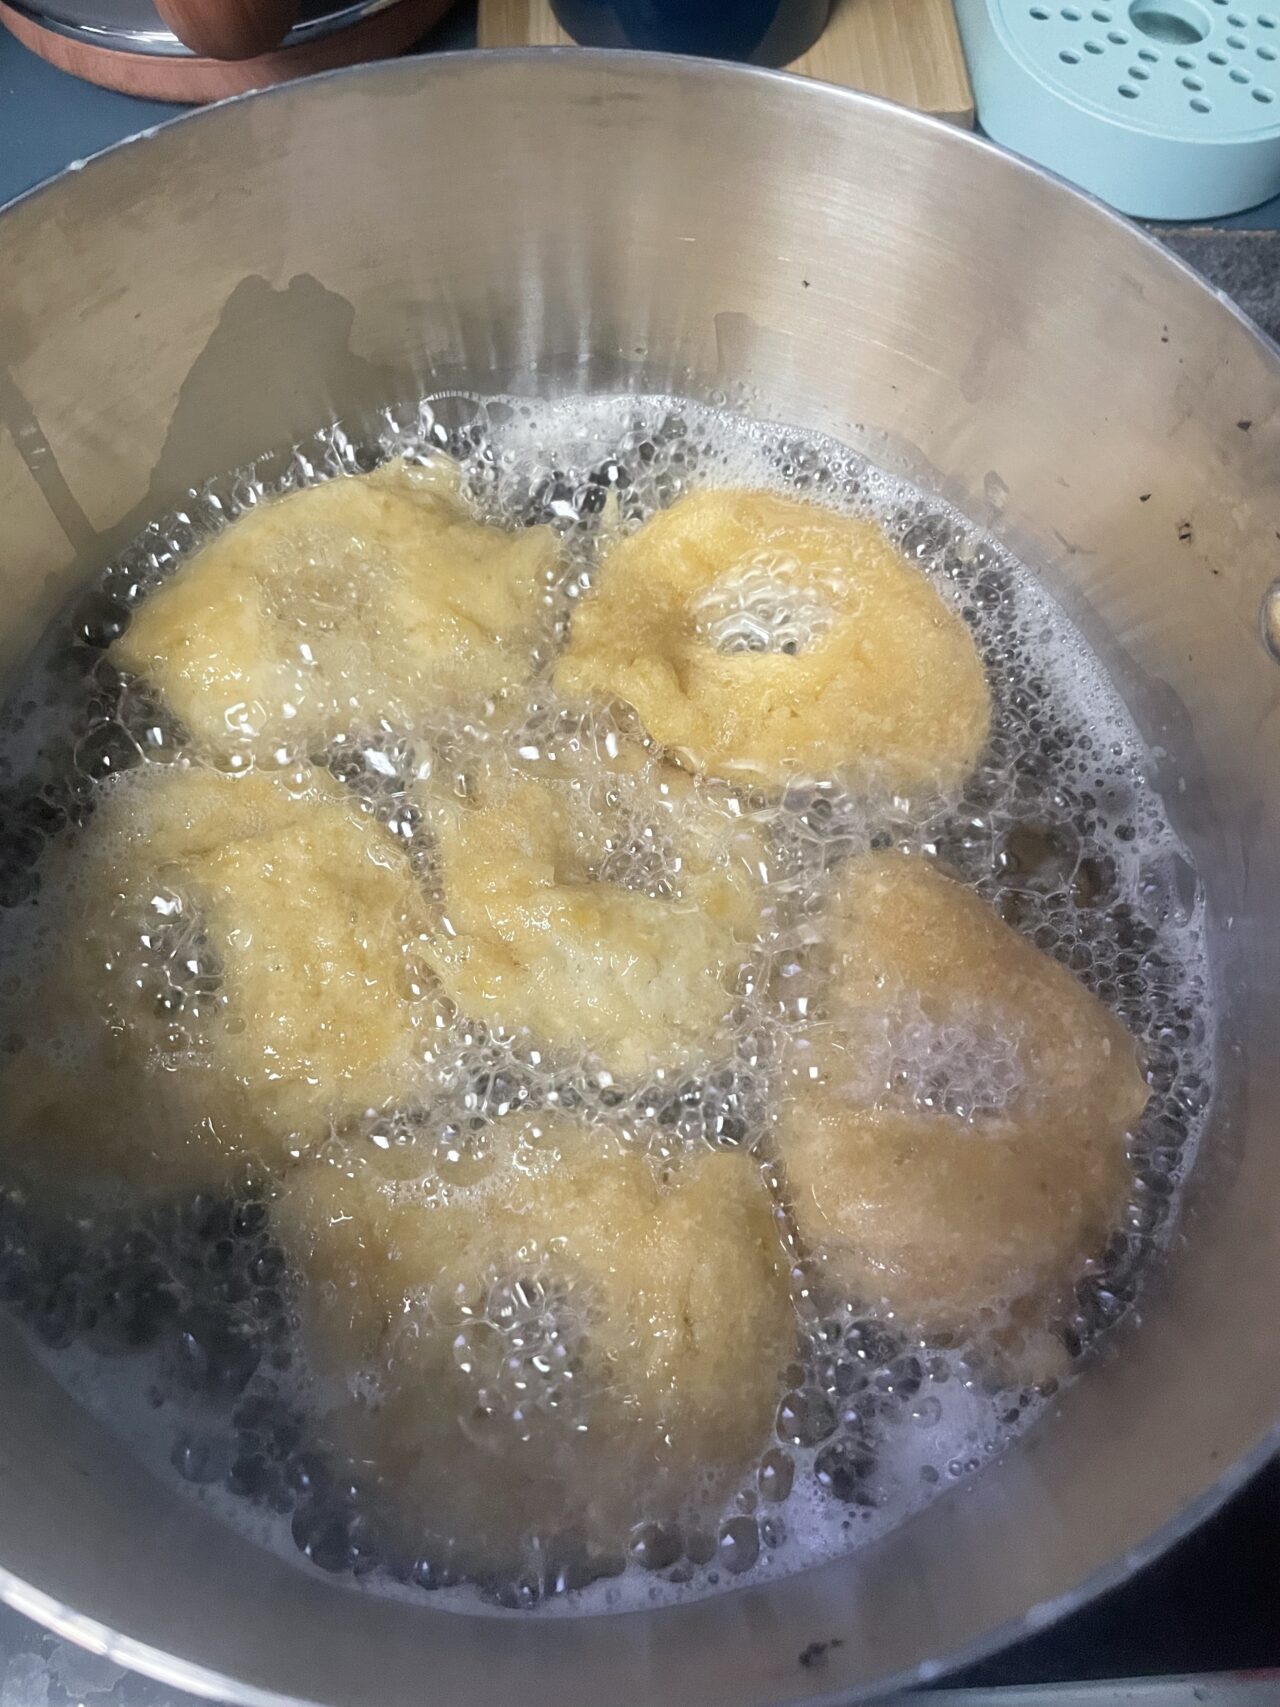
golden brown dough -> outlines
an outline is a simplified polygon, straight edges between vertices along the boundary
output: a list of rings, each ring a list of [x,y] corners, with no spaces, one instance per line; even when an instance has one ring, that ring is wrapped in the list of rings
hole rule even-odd
[[[556,689],[567,696],[618,697],[634,707],[650,735],[693,768],[719,776],[759,778],[777,786],[792,777],[835,773],[897,793],[959,786],[976,762],[989,732],[990,700],[981,661],[965,625],[890,544],[876,525],[759,491],[702,491],[683,498],[608,552],[594,591],[577,607],[568,648],[556,671]]]
[[[767,1443],[782,1370],[794,1350],[794,1324],[773,1211],[756,1165],[740,1154],[703,1151],[661,1174],[605,1136],[558,1116],[543,1120],[537,1145],[525,1142],[526,1118],[510,1115],[493,1132],[500,1165],[481,1192],[418,1197],[331,1166],[308,1164],[291,1174],[275,1211],[276,1227],[300,1278],[305,1343],[323,1391],[338,1396],[327,1422],[328,1439],[373,1474],[405,1542],[475,1572],[512,1573],[568,1528],[586,1547],[619,1549],[632,1522],[718,1503]]]
[[[436,840],[442,924],[426,946],[425,957],[462,1010],[476,1019],[524,1029],[560,1052],[590,1052],[609,1070],[629,1075],[710,1051],[723,1042],[737,977],[749,960],[760,917],[759,886],[750,869],[758,854],[752,834],[737,820],[694,795],[687,777],[673,769],[628,771],[624,761],[591,792],[581,778],[567,783],[494,773],[482,780],[477,804],[464,805],[424,790],[419,796]]]
[[[1124,1141],[1148,1100],[1133,1041],[1120,1022],[1068,972],[1000,921],[979,897],[917,860],[890,854],[855,860],[842,872],[828,915],[838,965],[827,1024],[817,1028],[781,1117],[779,1139],[799,1231],[833,1283],[870,1303],[882,1301],[908,1325],[969,1330],[1016,1301],[1058,1295],[1119,1219],[1129,1180]]]
[[[144,600],[111,656],[122,669],[142,676],[158,691],[203,750],[264,754],[282,746],[301,753],[379,719],[401,728],[462,694],[488,694],[524,680],[530,672],[554,555],[552,535],[544,528],[510,533],[472,521],[438,470],[395,462],[366,477],[342,477],[263,504],[242,516]]]
[[[424,929],[425,910],[402,857],[354,808],[326,774],[315,771],[301,799],[261,772],[239,777],[182,768],[136,773],[115,785],[66,859],[63,913],[20,1054],[4,1061],[1,1095],[9,1119],[8,1163],[54,1184],[115,1181],[146,1191],[213,1183],[249,1158],[275,1165],[328,1131],[331,1120],[384,1103],[402,1088],[412,1054],[416,1014],[406,959]]]

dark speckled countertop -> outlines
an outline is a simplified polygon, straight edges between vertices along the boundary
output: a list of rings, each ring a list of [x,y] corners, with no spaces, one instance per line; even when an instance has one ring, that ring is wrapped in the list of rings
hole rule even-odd
[[[1232,299],[1276,342],[1280,344],[1280,229],[1211,229],[1190,227],[1156,228],[1161,240]],[[1268,205],[1280,226],[1280,203]]]

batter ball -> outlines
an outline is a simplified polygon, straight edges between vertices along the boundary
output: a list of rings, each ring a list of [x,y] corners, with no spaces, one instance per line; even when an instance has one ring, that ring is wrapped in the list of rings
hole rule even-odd
[[[643,770],[603,772],[594,791],[581,778],[565,783],[498,772],[482,779],[476,804],[463,804],[425,789],[418,797],[435,838],[442,923],[424,949],[444,988],[471,1017],[529,1033],[561,1053],[590,1054],[608,1070],[624,1075],[706,1054],[724,1043],[736,980],[751,957],[761,910],[755,838],[737,819],[695,795],[683,772]]]
[[[275,1212],[278,1231],[299,1279],[305,1344],[324,1391],[344,1394],[327,1419],[328,1439],[385,1487],[388,1518],[408,1544],[472,1573],[508,1576],[550,1544],[618,1549],[632,1523],[716,1506],[767,1443],[783,1370],[794,1349],[794,1323],[773,1211],[756,1166],[742,1154],[702,1151],[663,1171],[564,1117],[542,1122],[535,1144],[527,1142],[525,1116],[508,1116],[493,1131],[497,1166],[480,1192],[415,1196],[330,1165],[308,1164],[290,1174]]]
[[[490,694],[527,679],[541,628],[556,549],[549,529],[510,532],[479,524],[463,511],[450,480],[438,469],[395,462],[367,477],[333,479],[251,509],[148,596],[111,653],[120,669],[142,676],[159,692],[202,751],[266,753],[281,745],[303,753],[378,718],[402,728],[461,695]]]
[[[575,613],[569,646],[556,671],[556,686],[566,697],[618,697],[634,707],[650,735],[693,769],[782,786],[792,777],[834,774],[893,793],[952,789],[971,772],[989,733],[990,699],[981,661],[966,627],[874,524],[762,492],[721,490],[689,494],[608,551],[595,587]]]
[[[401,1087],[425,998],[414,988],[411,954],[425,928],[425,906],[399,852],[357,812],[328,774],[315,770],[300,798],[261,772],[239,777],[179,768],[136,773],[115,785],[67,857],[61,918],[35,1001],[43,1023],[23,1025],[19,1054],[5,1058],[0,1094],[13,1138],[8,1159],[52,1182],[117,1179],[143,1190],[212,1183],[245,1157],[273,1163],[326,1134],[332,1120],[382,1104]]]
[[[1065,970],[1000,921],[979,897],[914,858],[890,854],[856,859],[841,873],[828,918],[838,965],[827,1024],[815,1030],[794,1091],[782,1110],[779,1135],[798,1231],[836,1286],[919,1327],[969,1330],[1020,1300],[1058,1296],[1119,1220],[1129,1183],[1125,1140],[1148,1100],[1133,1041],[1121,1023]]]

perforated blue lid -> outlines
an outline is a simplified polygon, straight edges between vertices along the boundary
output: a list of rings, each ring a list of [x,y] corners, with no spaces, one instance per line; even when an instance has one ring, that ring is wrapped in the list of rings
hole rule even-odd
[[[1045,165],[1132,215],[1176,219],[1204,218],[1235,211],[1280,193],[1280,0],[1273,10],[1237,0],[1121,0],[1061,5],[1045,0],[956,0],[980,123],[993,139]]]

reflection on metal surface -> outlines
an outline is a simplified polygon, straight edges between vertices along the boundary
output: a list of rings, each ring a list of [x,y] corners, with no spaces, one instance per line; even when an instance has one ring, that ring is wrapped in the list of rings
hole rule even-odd
[[[1276,660],[1280,662],[1280,578],[1271,584],[1264,595],[1260,612],[1260,623],[1263,642],[1269,652]]]
[[[187,57],[190,51],[164,26],[150,0],[8,0],[14,10],[42,26],[73,39],[81,39],[107,49],[162,56]],[[297,46],[348,26],[396,4],[396,0],[301,0],[298,22],[288,34],[281,46]]]
[[[69,488],[50,444],[24,397],[7,369],[0,365],[0,426],[7,427],[15,446],[74,550],[84,551],[92,548],[96,538],[95,531]]]
[[[210,1698],[192,1695],[125,1669],[111,1657],[86,1651],[0,1606],[0,1699],[9,1707],[199,1707]],[[949,1689],[944,1686],[893,1696],[892,1707],[1275,1707],[1280,1698],[1280,1671],[1150,1677],[982,1689]],[[821,1689],[823,1665],[820,1656],[812,1665],[814,1688]]]

